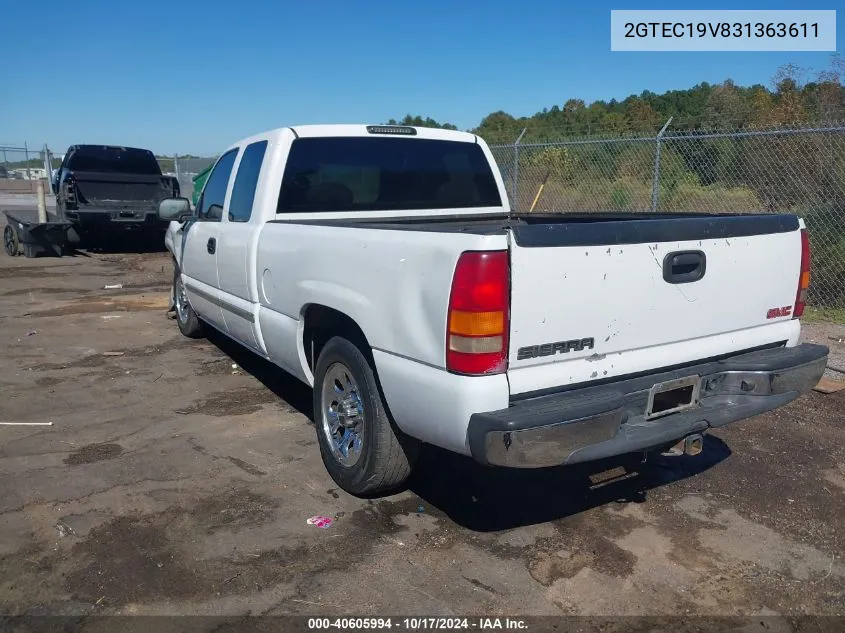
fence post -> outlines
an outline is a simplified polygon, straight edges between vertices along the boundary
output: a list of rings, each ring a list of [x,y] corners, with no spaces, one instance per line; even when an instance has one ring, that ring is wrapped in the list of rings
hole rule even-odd
[[[38,222],[42,224],[47,223],[46,202],[45,192],[44,188],[45,184],[40,178],[36,182],[36,194],[37,204]]]
[[[656,139],[656,143],[654,163],[652,198],[652,213],[657,211],[659,191],[660,154],[661,148],[661,140],[667,128],[672,121],[672,117],[670,117],[658,133]]]
[[[27,180],[31,182],[32,178],[31,179],[31,174],[29,162],[29,157],[27,144],[28,143],[24,142],[25,160],[26,169],[27,175]]]
[[[46,143],[45,143],[43,147],[43,160],[45,171],[45,179],[48,184],[48,188],[51,189],[52,179],[52,162],[50,158],[50,153]]]
[[[518,182],[519,162],[519,144],[527,130],[527,128],[523,128],[514,144],[514,166],[512,176],[511,197],[513,204],[514,209],[517,203]]]

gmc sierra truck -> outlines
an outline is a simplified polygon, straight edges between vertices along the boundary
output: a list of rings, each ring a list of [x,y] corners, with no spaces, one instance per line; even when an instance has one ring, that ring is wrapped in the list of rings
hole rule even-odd
[[[69,148],[52,182],[52,187],[56,197],[56,212],[60,219],[70,222],[78,237],[97,236],[110,229],[140,229],[164,232],[168,225],[159,221],[156,213],[159,202],[163,199],[180,196],[180,189],[176,178],[162,175],[158,162],[150,150],[137,148],[95,145],[74,145]]]
[[[511,213],[502,179],[485,141],[470,133],[399,126],[329,125],[281,128],[237,142],[218,158],[193,212],[186,198],[165,199],[158,208],[161,219],[171,221],[165,241],[174,258],[173,301],[180,332],[192,338],[213,327],[313,388],[314,419],[322,458],[331,477],[350,494],[371,495],[399,488],[410,473],[420,442],[434,444],[490,465],[521,468],[570,464],[636,452],[699,453],[703,432],[784,405],[815,385],[826,367],[827,347],[797,343],[810,277],[809,243],[803,221],[794,215],[678,214],[599,214],[540,215]]]

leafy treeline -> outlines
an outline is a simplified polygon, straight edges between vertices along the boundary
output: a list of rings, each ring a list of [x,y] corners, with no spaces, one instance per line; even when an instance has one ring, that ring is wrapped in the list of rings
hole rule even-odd
[[[814,74],[809,82],[805,80],[806,72],[794,65],[781,67],[772,79],[772,88],[759,84],[747,87],[738,86],[729,79],[719,84],[701,83],[689,89],[668,91],[662,94],[645,91],[622,100],[596,101],[589,104],[578,98],[569,98],[561,105],[554,105],[530,116],[516,117],[500,110],[485,116],[478,126],[471,130],[492,144],[513,143],[523,129],[527,130],[522,142],[551,140],[564,137],[604,135],[615,136],[626,134],[654,135],[671,116],[671,129],[719,129],[756,127],[791,126],[822,121],[845,120],[845,59],[834,54],[828,68]],[[398,124],[456,129],[451,123],[439,123],[429,117],[406,115]]]
[[[429,117],[424,118],[419,115],[414,116],[407,114],[404,118],[398,121],[394,119],[390,119],[387,123],[389,125],[399,125],[421,127],[427,127],[440,128],[450,130],[457,130],[458,128],[454,125],[450,123],[440,123]]]

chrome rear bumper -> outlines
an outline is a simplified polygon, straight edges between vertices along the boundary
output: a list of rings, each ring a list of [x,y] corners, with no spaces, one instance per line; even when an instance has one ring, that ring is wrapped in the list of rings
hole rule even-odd
[[[583,462],[657,447],[709,428],[714,428],[782,406],[815,386],[823,374],[829,349],[820,345],[805,344],[790,348],[782,347],[762,350],[684,368],[514,402],[508,409],[472,415],[468,432],[470,448],[475,460],[492,465],[528,468]],[[699,376],[696,402],[685,410],[655,418],[645,415],[652,405],[648,394],[654,384]]]

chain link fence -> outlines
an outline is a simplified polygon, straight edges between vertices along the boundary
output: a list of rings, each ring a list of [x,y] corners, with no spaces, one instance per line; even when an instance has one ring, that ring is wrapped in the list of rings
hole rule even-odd
[[[12,193],[31,193],[35,191],[33,185],[35,181],[42,180],[49,183],[52,171],[60,166],[62,155],[56,155],[47,147],[35,149],[24,146],[0,145],[0,190]],[[216,159],[212,157],[156,157],[163,174],[176,177],[179,182],[181,193],[191,199],[194,186],[194,178],[205,171]]]
[[[51,156],[46,148],[30,148],[26,145],[20,146],[0,145],[0,179],[11,180],[35,180],[44,179],[47,175],[47,168],[49,163],[45,161],[45,149],[47,152],[46,157],[48,162]]]
[[[177,157],[172,158],[164,157],[156,157],[163,174],[176,177],[179,183],[180,189],[182,196],[192,199],[195,178],[213,164],[216,159],[212,158],[190,157]]]
[[[49,191],[49,179],[52,168],[52,156],[47,148],[37,149],[30,148],[25,144],[21,146],[6,145],[0,144],[0,193],[7,194],[34,194],[39,183],[47,187],[44,191]]]
[[[652,136],[579,138],[550,142],[491,146],[509,192],[512,209],[521,212],[623,211],[638,212],[751,212],[794,213],[806,220],[813,248],[813,278],[811,302],[816,306],[845,308],[845,123],[829,123],[822,126],[769,129],[666,131],[668,125]]]

